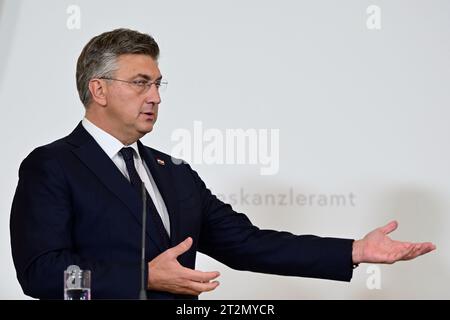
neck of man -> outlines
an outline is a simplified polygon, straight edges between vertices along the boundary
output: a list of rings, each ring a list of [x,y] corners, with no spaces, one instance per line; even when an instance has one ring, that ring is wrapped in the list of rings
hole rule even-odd
[[[122,142],[123,145],[127,146],[132,144],[141,138],[143,136],[129,135],[123,130],[125,128],[116,127],[104,116],[99,115],[97,112],[94,112],[87,108],[85,115],[87,119],[99,128],[111,135],[117,139]]]

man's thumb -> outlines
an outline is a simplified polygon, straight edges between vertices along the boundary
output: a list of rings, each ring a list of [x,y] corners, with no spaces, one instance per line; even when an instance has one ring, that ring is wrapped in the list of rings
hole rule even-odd
[[[189,237],[187,238],[176,246],[172,248],[172,250],[176,257],[177,257],[182,254],[189,250],[192,245],[193,241],[191,237]]]
[[[394,220],[394,221],[389,222],[389,223],[381,228],[381,229],[384,234],[388,234],[397,229],[398,225],[397,221]]]

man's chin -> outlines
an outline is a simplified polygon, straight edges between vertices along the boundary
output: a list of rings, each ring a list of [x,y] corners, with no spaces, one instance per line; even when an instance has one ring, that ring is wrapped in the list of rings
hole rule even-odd
[[[154,122],[150,122],[152,123],[147,123],[143,125],[140,125],[137,131],[143,135],[144,135],[151,132],[152,131],[154,126]]]

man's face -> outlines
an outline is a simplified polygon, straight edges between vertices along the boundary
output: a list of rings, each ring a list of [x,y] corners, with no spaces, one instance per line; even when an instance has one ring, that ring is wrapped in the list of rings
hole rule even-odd
[[[158,106],[161,101],[158,89],[153,83],[150,87],[140,87],[134,84],[128,83],[121,81],[111,81],[105,80],[107,84],[107,98],[106,114],[110,123],[125,136],[138,139],[152,130],[158,114]],[[117,60],[118,68],[113,78],[128,81],[155,81],[161,79],[161,74],[156,61],[151,57],[147,55],[137,54],[127,54],[119,56]]]

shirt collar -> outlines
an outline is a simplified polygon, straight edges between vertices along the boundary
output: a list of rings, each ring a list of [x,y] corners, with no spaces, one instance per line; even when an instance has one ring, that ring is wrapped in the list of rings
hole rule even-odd
[[[140,158],[138,148],[137,142],[135,142],[129,146],[125,146],[123,143],[113,136],[102,129],[98,127],[86,118],[83,118],[82,123],[83,126],[86,130],[94,139],[108,156],[108,157],[112,159],[124,147],[129,147],[133,148],[135,157]]]

